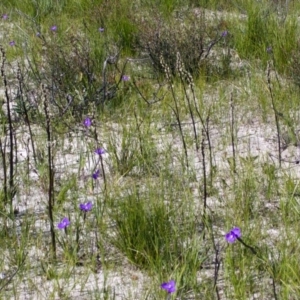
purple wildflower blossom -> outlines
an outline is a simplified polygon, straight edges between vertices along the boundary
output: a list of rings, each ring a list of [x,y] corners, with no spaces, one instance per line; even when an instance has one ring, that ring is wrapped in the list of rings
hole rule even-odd
[[[70,225],[70,222],[68,218],[66,217],[56,226],[60,229],[64,229]]]
[[[92,209],[93,205],[90,201],[89,202],[80,204],[79,207],[81,211],[86,212],[90,211]]]
[[[175,282],[174,280],[170,280],[169,282],[165,282],[161,284],[161,288],[167,291],[169,294],[174,292],[176,291],[176,287]]]
[[[7,14],[3,14],[2,17],[3,20],[7,20],[8,19],[8,15]]]
[[[228,35],[228,31],[226,30],[224,31],[223,31],[221,35],[222,37],[226,37]]]
[[[92,123],[91,119],[88,117],[86,118],[85,119],[83,123],[85,127],[90,127]]]
[[[51,31],[56,32],[57,31],[57,27],[58,26],[54,25],[50,28]]]
[[[101,155],[105,154],[106,151],[102,148],[97,148],[95,151],[96,154]]]
[[[97,30],[100,32],[104,32],[104,28],[101,27]]]
[[[15,41],[10,41],[9,44],[11,46],[15,46]]]
[[[226,232],[225,239],[226,239],[228,243],[234,243],[236,240],[237,239],[241,237],[241,232],[240,228],[236,227],[234,228],[227,233]]]
[[[96,180],[96,178],[97,180],[100,175],[100,170],[97,170],[96,172],[92,174],[92,178]]]
[[[130,80],[130,76],[127,75],[123,75],[122,77],[122,81],[129,81]]]

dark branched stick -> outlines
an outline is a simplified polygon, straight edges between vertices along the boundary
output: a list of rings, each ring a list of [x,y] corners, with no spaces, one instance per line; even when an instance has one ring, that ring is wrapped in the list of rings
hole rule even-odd
[[[15,194],[14,177],[14,142],[13,138],[14,138],[13,128],[11,115],[10,104],[10,99],[8,91],[8,84],[5,72],[5,67],[6,55],[4,50],[1,46],[0,49],[2,55],[1,74],[1,75],[2,76],[4,85],[6,102],[9,131],[9,184],[9,188],[6,187],[6,193],[5,197],[6,199],[6,203],[9,199],[10,209],[11,214],[13,211],[13,198]]]
[[[42,87],[44,98],[44,109],[46,120],[47,143],[48,157],[48,170],[49,176],[48,199],[48,211],[50,222],[51,243],[52,247],[52,254],[54,259],[56,259],[56,243],[54,225],[53,211],[54,205],[54,175],[53,164],[52,147],[51,124],[48,104],[47,101],[47,95],[46,90],[44,84]]]

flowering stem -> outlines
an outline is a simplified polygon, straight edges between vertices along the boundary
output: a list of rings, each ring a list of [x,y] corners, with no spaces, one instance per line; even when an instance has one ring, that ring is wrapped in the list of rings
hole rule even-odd
[[[106,177],[104,168],[102,155],[100,155],[100,162],[102,171],[104,184],[104,187],[105,193],[107,189],[106,188],[107,184],[106,183]]]
[[[80,229],[77,223],[76,230],[76,252],[78,255],[79,249],[79,241],[80,233]]]
[[[44,94],[44,109],[46,120],[47,143],[48,157],[48,167],[49,177],[48,198],[48,211],[50,223],[51,242],[52,246],[52,254],[54,259],[56,259],[56,242],[54,226],[53,209],[55,200],[54,199],[54,173],[53,166],[52,147],[51,124],[48,105],[47,92],[46,94],[45,86],[41,86]]]
[[[254,247],[251,246],[246,244],[241,238],[237,237],[237,240],[243,244],[246,248],[250,249],[253,254],[257,256],[258,254],[256,250],[255,251]]]
[[[5,72],[5,67],[6,55],[4,50],[1,46],[0,50],[2,55],[1,74],[2,79],[3,77],[3,82],[4,86],[6,102],[7,114],[8,121],[9,141],[9,183],[8,181],[9,185],[8,190],[7,188],[6,173],[4,177],[4,178],[5,204],[7,204],[8,199],[9,201],[10,209],[10,213],[13,213],[13,198],[15,194],[14,177],[14,154],[13,149],[14,145],[13,136],[13,128],[11,116],[10,103],[10,99],[8,91],[8,84]]]
[[[282,159],[281,154],[281,133],[279,121],[279,113],[276,106],[275,107],[275,102],[271,84],[271,70],[270,63],[269,61],[268,66],[267,81],[268,85],[268,89],[270,94],[272,107],[274,113],[275,121],[277,132],[277,137],[278,153],[279,167],[281,167],[281,163]]]

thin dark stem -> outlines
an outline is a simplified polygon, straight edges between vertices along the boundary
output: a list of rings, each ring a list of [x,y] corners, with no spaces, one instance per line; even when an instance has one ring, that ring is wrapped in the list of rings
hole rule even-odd
[[[187,93],[187,91],[184,87],[186,98],[187,98],[188,106],[192,121],[194,137],[195,138],[195,142],[196,152],[200,151],[199,150],[199,144],[197,131],[196,126],[194,115],[191,105],[191,103],[189,97]]]
[[[278,152],[279,165],[281,168],[281,144],[280,133],[279,114],[275,105],[275,102],[273,93],[271,85],[271,77],[270,75],[271,71],[270,62],[268,65],[267,81],[268,83],[268,89],[271,97],[272,107],[274,112],[276,128],[277,130],[277,134]]]
[[[104,167],[102,155],[100,154],[99,153],[99,158],[102,172],[104,184],[104,190],[105,194],[107,190],[107,184],[106,175]],[[98,145],[98,136],[96,128],[94,128],[94,134],[97,145]]]
[[[243,244],[243,246],[244,246],[250,250],[254,255],[266,263],[266,260],[259,254],[255,248],[245,243],[241,238],[237,237],[236,237],[239,242]],[[276,300],[278,299],[276,290],[276,286],[274,276],[274,271],[273,274],[271,276],[272,282],[272,286],[273,290],[274,298]]]
[[[54,205],[54,173],[53,166],[52,147],[51,126],[50,116],[49,113],[47,99],[46,91],[44,86],[43,85],[44,101],[44,110],[46,118],[46,125],[47,139],[48,161],[49,184],[48,193],[48,211],[50,222],[50,229],[51,237],[52,251],[53,259],[56,259],[56,243],[54,225],[53,211]]]
[[[208,196],[207,189],[207,179],[206,168],[205,145],[205,130],[203,127],[202,132],[201,151],[202,157],[202,161],[203,179],[203,216],[205,223],[206,221],[207,201],[207,194]],[[204,238],[205,240],[205,236],[204,234]]]
[[[172,82],[170,82],[170,89],[171,87],[172,96],[175,106],[175,108],[172,108],[173,111],[176,118],[180,133],[183,145],[186,161],[186,165],[187,169],[189,169],[189,165],[188,158],[187,148],[184,136],[181,122],[180,117],[179,109],[178,104],[176,98],[175,92],[172,86]]]
[[[242,239],[237,237],[237,240],[242,243],[245,247],[251,250],[251,251],[254,255],[258,256],[258,254],[254,247],[251,246],[245,243]]]
[[[217,299],[220,300],[221,298],[219,293],[219,289],[217,283],[218,282],[219,272],[221,264],[221,260],[219,257],[220,252],[219,245],[217,245],[214,236],[213,231],[212,224],[211,220],[207,220],[209,221],[210,231],[210,233],[214,250],[215,254],[215,258],[214,275],[214,288],[216,292]]]
[[[183,132],[180,118],[179,113],[178,105],[177,104],[176,99],[173,98],[175,103],[175,110],[172,106],[171,109],[173,110],[175,117],[176,118],[180,133],[183,145],[186,161],[186,165],[187,169],[189,169],[189,165],[188,158],[187,148]],[[175,96],[176,98],[175,94],[173,97]]]
[[[276,285],[274,277],[272,276],[271,280],[272,278],[272,286],[274,299],[277,300],[278,298],[276,290]]]
[[[184,91],[186,100],[187,100],[189,112],[192,120],[193,130],[194,135],[196,152],[198,153],[199,149],[198,135],[197,133],[196,124],[192,107],[189,95],[188,96],[187,89],[185,83],[186,79],[187,80],[190,86],[193,84],[192,79],[190,74],[184,70],[184,67],[180,57],[179,51],[177,54],[177,61],[180,77],[181,82],[183,86]]]
[[[22,104],[25,115],[25,121],[28,126],[28,127],[30,138],[33,154],[35,165],[37,165],[36,155],[34,143],[32,130],[31,128],[31,124],[29,118],[28,111],[24,101],[23,88],[22,83],[24,82],[20,67],[19,65],[18,68],[18,76],[17,74],[19,85],[19,90]]]
[[[182,140],[185,156],[186,162],[186,166],[188,170],[189,168],[188,155],[187,151],[187,147],[184,136],[181,122],[180,117],[179,109],[175,92],[173,88],[173,84],[169,68],[165,63],[162,56],[160,58],[161,61],[160,62],[164,69],[165,69],[165,73],[167,77],[169,86],[175,106],[175,108],[171,107],[171,108],[174,113],[179,128],[180,134]]]
[[[231,93],[230,105],[231,119],[231,143],[232,147],[233,161],[233,171],[236,175],[236,158],[235,143],[234,126],[235,122],[234,115],[234,108],[233,97]]]
[[[6,57],[5,52],[3,48],[0,48],[0,49],[2,56],[1,75],[3,79],[5,93],[7,112],[8,123],[9,129],[9,182],[9,187],[7,195],[8,195],[8,199],[10,202],[10,211],[12,214],[13,210],[13,198],[15,193],[14,180],[14,154],[13,150],[14,150],[13,129],[11,116],[10,105],[10,99],[8,91],[8,84],[5,72],[5,65]]]
[[[100,161],[102,172],[104,184],[104,190],[106,194],[107,188],[107,184],[105,171],[103,161],[102,155],[100,153]]]
[[[80,231],[79,226],[77,226],[76,231],[76,251],[77,255],[80,249],[79,241],[80,235]],[[86,214],[84,211],[84,222],[85,220]]]
[[[3,184],[4,198],[4,202],[7,203],[8,199],[7,176],[6,156],[5,152],[6,142],[6,136],[4,140],[4,144],[3,146],[2,142],[0,138],[0,148],[2,160],[3,170]],[[6,222],[3,223],[6,224]]]
[[[210,113],[210,109],[209,109],[207,118],[206,119],[206,126],[204,127],[206,135],[206,137],[208,144],[209,155],[210,169],[210,180],[209,185],[212,186],[213,182],[213,170],[214,170],[213,166],[212,149],[210,137],[209,130]]]
[[[209,108],[207,117],[205,121],[204,120],[199,110],[195,93],[194,86],[193,84],[190,84],[191,90],[192,92],[194,105],[196,113],[202,125],[203,130],[204,129],[207,141],[208,143],[209,155],[210,171],[211,169],[210,176],[210,186],[212,185],[213,181],[213,163],[212,152],[212,148],[209,131],[210,110],[210,108]]]
[[[138,120],[138,118],[136,112],[136,110],[134,110],[134,115],[136,123],[136,126],[138,135],[139,145],[140,151],[142,158],[144,155],[143,145],[142,140],[142,134],[140,128],[142,124],[141,122],[139,125]]]

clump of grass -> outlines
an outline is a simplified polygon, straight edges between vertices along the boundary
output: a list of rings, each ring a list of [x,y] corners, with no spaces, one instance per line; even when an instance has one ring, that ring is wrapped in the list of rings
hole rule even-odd
[[[127,259],[139,267],[146,270],[151,274],[156,273],[161,273],[167,275],[175,274],[181,284],[182,290],[186,290],[191,286],[196,285],[196,273],[199,268],[205,259],[205,256],[199,257],[196,245],[200,246],[195,229],[195,220],[191,219],[188,212],[191,209],[179,203],[173,198],[166,202],[157,192],[153,191],[147,193],[137,190],[131,190],[128,195],[114,200],[114,208],[111,216],[115,226],[112,231],[112,242]]]

